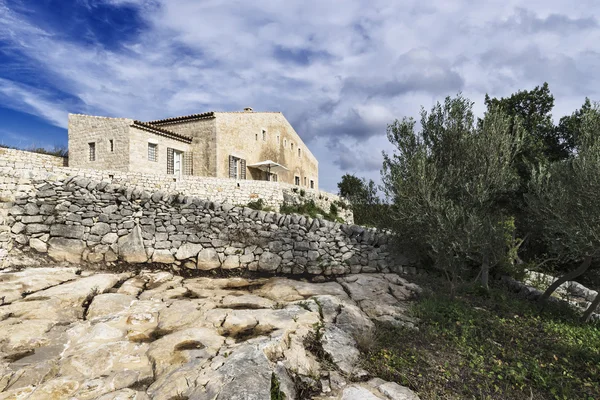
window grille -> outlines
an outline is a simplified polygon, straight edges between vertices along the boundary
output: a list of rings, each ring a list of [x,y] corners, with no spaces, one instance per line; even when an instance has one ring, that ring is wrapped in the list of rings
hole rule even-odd
[[[89,147],[89,161],[95,161],[96,159],[96,153],[95,142],[91,142],[93,143],[88,143]]]
[[[174,173],[174,149],[172,148],[167,148],[167,174],[169,174],[173,175]]]
[[[154,162],[158,161],[157,158],[157,144],[152,143],[148,143],[148,160]]]
[[[295,177],[295,185],[300,185],[300,177],[296,176]]]
[[[193,156],[192,152],[185,152],[183,155],[183,174],[189,176],[193,175]]]

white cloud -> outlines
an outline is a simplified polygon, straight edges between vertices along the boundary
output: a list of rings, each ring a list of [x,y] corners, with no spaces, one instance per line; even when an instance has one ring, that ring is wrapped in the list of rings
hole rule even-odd
[[[495,0],[484,2],[435,0],[426,6],[420,1],[390,2],[386,0],[318,0],[274,2],[268,0],[223,2],[212,0],[103,0],[108,5],[138,7],[146,25],[139,35],[117,48],[86,44],[42,29],[0,0],[0,40],[25,55],[28,65],[51,80],[62,91],[81,100],[80,104],[54,100],[49,92],[6,79],[0,81],[3,104],[41,116],[57,126],[65,126],[67,111],[150,119],[205,111],[235,109],[251,106],[258,110],[280,110],[290,119],[320,161],[321,181],[326,189],[335,190],[335,182],[349,165],[348,155],[357,155],[356,173],[376,177],[381,150],[386,149],[385,127],[393,118],[417,114],[420,106],[430,107],[434,101],[461,91],[475,102],[479,113],[484,94],[502,96],[549,81],[551,90],[557,95],[555,115],[569,114],[586,96],[600,100],[600,86],[594,74],[600,66],[600,57],[594,52],[600,39],[599,23],[589,15],[597,15],[600,8],[594,0],[583,0],[573,4],[556,0]]]

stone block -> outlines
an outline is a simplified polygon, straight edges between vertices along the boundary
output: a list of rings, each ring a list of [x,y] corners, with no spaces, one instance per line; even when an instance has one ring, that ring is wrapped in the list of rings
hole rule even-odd
[[[48,250],[47,244],[41,240],[37,238],[31,238],[29,241],[29,246],[38,252],[42,253],[46,253]]]
[[[261,254],[258,263],[258,269],[262,271],[274,271],[278,268],[281,263],[282,259],[279,255],[269,252],[265,252]]]
[[[179,247],[176,252],[175,257],[179,260],[183,260],[191,258],[196,257],[203,248],[202,244],[189,243],[185,243]]]
[[[53,237],[48,242],[48,255],[56,261],[66,261],[72,263],[79,263],[83,252],[85,248],[85,243],[80,240],[61,237]]]
[[[216,250],[212,248],[204,248],[198,253],[197,262],[197,268],[200,270],[210,270],[218,268],[222,265],[221,264],[218,254]]]
[[[50,235],[56,237],[60,237],[76,239],[82,239],[84,234],[84,227],[81,225],[71,225],[55,224],[50,227]]]

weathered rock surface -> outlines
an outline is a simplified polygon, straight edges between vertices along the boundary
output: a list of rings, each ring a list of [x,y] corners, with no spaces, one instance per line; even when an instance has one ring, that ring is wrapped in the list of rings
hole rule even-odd
[[[388,399],[417,400],[418,396],[405,387],[378,379],[356,383],[356,377],[365,375],[360,366],[356,339],[373,328],[373,319],[408,324],[410,319],[403,315],[410,297],[419,291],[418,287],[393,274],[372,274],[354,275],[323,283],[312,283],[282,278],[243,279],[183,278],[168,272],[143,271],[137,274],[93,273],[70,268],[29,268],[22,271],[0,271],[0,354],[0,399],[93,399],[168,400],[176,398],[221,400],[230,399],[270,399],[273,379],[288,399],[310,398],[321,399]]]

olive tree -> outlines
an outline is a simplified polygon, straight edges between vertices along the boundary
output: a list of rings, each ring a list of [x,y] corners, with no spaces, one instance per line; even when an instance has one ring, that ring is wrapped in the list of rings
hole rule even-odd
[[[571,270],[556,280],[540,297],[540,301],[545,301],[562,283],[576,278],[586,272],[600,253],[600,137],[600,108],[596,105],[583,114],[577,137],[577,151],[570,159],[556,162],[547,167],[536,171],[530,184],[530,193],[526,196],[530,215],[540,224],[543,237],[550,251],[565,262],[580,263],[578,267]],[[589,316],[600,300],[596,300],[586,313],[585,318]]]
[[[386,195],[393,204],[389,216],[396,232],[451,277],[455,277],[476,265],[483,285],[487,289],[490,269],[508,258],[514,229],[510,218],[499,205],[499,199],[519,183],[514,164],[522,139],[522,127],[497,107],[491,107],[478,124],[473,112],[473,103],[460,95],[455,98],[447,98],[443,104],[437,103],[430,112],[421,111],[420,130],[416,130],[416,121],[411,118],[398,119],[388,127],[388,138],[395,149],[394,153],[384,155],[382,178]]]

